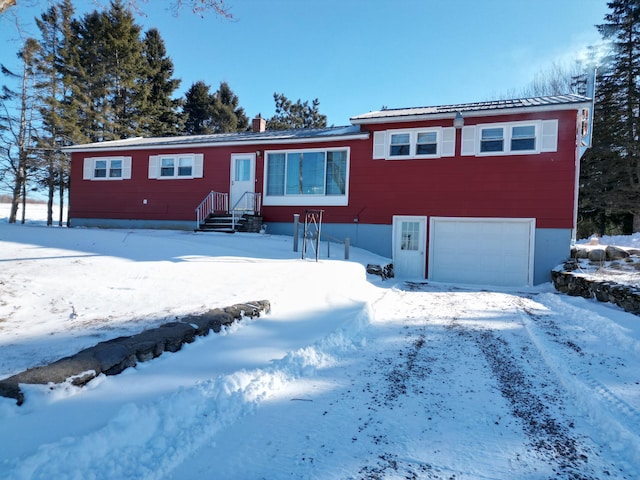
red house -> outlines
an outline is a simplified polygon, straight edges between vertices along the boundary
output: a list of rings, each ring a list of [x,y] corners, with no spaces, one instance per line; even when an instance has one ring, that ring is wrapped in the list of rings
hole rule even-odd
[[[292,235],[294,214],[304,214],[307,209],[323,210],[322,234],[349,239],[351,244],[393,259],[395,275],[436,281],[497,285],[530,285],[549,281],[551,269],[567,258],[576,227],[579,162],[589,140],[590,98],[572,95],[429,107],[382,110],[352,117],[350,126],[265,132],[263,119],[254,119],[253,132],[160,138],[136,138],[68,147],[71,156],[70,222],[72,226],[195,229],[213,212],[260,214],[270,233]]]

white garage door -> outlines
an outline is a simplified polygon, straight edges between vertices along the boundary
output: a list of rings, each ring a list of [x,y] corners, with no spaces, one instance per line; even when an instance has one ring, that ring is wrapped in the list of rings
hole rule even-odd
[[[531,285],[533,276],[533,249],[535,226],[535,219],[487,219],[430,217],[429,250],[429,280],[452,283],[479,284],[501,286],[514,286]]]

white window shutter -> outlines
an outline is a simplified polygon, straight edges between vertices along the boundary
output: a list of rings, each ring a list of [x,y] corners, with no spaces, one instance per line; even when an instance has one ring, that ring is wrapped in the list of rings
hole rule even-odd
[[[152,179],[159,178],[159,156],[150,156],[149,159],[148,178]]]
[[[382,159],[386,158],[386,131],[375,131],[373,137],[373,159]]]
[[[132,161],[132,157],[123,157],[122,162],[122,178],[125,179],[131,179]]]
[[[462,129],[462,136],[461,155],[475,155],[476,131],[476,126],[464,126]]]
[[[540,150],[543,152],[553,152],[557,151],[558,133],[558,119],[552,120],[546,120],[541,122],[541,146]]]
[[[93,158],[85,158],[84,160],[83,171],[83,179],[86,180],[90,180],[93,178],[94,160]]]
[[[193,177],[196,178],[202,178],[203,176],[203,159],[204,155],[202,154],[195,154],[194,156]]]
[[[441,157],[450,157],[455,155],[455,149],[456,129],[453,127],[447,127],[442,129],[442,134]]]

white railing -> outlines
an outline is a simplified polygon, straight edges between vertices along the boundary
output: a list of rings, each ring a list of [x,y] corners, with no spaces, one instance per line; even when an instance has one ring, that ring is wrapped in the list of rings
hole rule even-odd
[[[235,229],[237,217],[238,218],[247,213],[259,215],[261,211],[261,204],[262,198],[260,193],[246,191],[241,197],[231,208],[232,220],[232,228]]]
[[[228,204],[228,194],[219,192],[211,191],[199,205],[195,208],[197,219],[196,229],[199,229],[202,222],[212,213],[229,213]]]

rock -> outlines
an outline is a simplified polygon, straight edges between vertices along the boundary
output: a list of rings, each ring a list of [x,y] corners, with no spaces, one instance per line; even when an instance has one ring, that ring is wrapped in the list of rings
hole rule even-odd
[[[589,250],[588,255],[588,259],[591,261],[597,262],[601,262],[606,260],[606,250],[602,248],[595,248],[597,249],[593,249]]]
[[[18,406],[24,402],[24,395],[20,388],[20,384],[37,384],[62,383],[68,381],[77,386],[82,386],[100,374],[115,375],[130,367],[136,366],[137,362],[144,362],[157,357],[166,351],[173,352],[179,351],[184,343],[192,343],[197,335],[207,335],[210,331],[219,332],[222,326],[231,324],[245,316],[254,317],[260,316],[261,312],[270,312],[270,302],[265,300],[231,306],[224,309],[213,309],[203,314],[185,317],[182,321],[170,322],[131,336],[114,338],[97,344],[69,357],[63,358],[48,365],[32,368],[6,379],[0,381],[0,396],[16,399]]]
[[[195,339],[196,330],[190,324],[178,322],[170,322],[160,326],[158,329],[158,334],[162,336],[165,340],[165,351],[174,352],[179,351],[184,343],[192,343]]]
[[[624,259],[630,256],[628,252],[621,248],[614,246],[607,246],[605,252],[606,252],[606,256],[608,260],[615,260]]]
[[[587,259],[588,257],[588,250],[583,248],[576,248],[574,258],[579,259]]]

